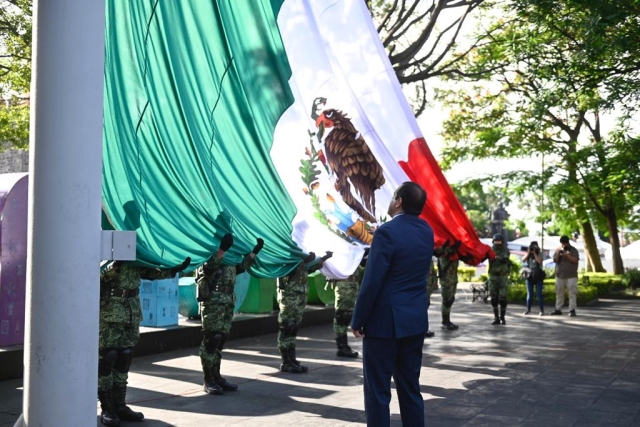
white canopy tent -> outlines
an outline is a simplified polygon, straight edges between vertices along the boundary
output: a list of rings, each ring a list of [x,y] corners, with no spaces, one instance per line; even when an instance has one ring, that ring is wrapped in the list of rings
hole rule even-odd
[[[636,241],[620,249],[622,260],[640,260],[640,241]],[[612,250],[610,244],[605,253],[605,259],[612,259]]]

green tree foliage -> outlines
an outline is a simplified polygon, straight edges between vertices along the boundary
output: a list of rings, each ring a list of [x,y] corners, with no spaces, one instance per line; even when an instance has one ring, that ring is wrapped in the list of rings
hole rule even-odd
[[[4,92],[11,91],[19,93],[25,93],[29,91],[31,76],[31,53],[32,31],[31,21],[32,11],[31,0],[0,0],[0,49],[2,53],[0,57],[0,84]]]
[[[18,96],[29,93],[31,74],[31,48],[32,32],[31,21],[32,9],[31,0],[0,0],[0,96],[5,99],[4,105],[0,107],[0,151],[8,147],[17,148],[27,148],[29,136],[29,110],[28,103],[22,105]]]
[[[415,89],[414,110],[417,116],[421,114],[428,104],[429,97],[426,82],[429,78],[454,74],[459,71],[459,63],[475,46],[459,46],[458,41],[463,27],[477,9],[479,9],[486,0],[365,0],[384,46],[388,53],[389,59],[401,83]]]
[[[615,56],[630,46],[620,40],[611,54],[607,49],[598,49],[597,44],[608,43],[615,33],[614,29],[599,29],[605,36],[595,37],[592,31],[594,11],[571,2],[516,1],[497,6],[488,28],[479,28],[477,38],[484,41],[465,60],[459,83],[454,90],[441,90],[438,98],[452,109],[452,114],[444,126],[444,136],[448,144],[443,152],[445,166],[467,159],[512,158],[546,155],[548,160],[543,174],[519,172],[499,177],[513,182],[510,191],[522,194],[544,190],[547,206],[547,216],[550,212],[581,228],[589,251],[594,241],[589,218],[594,215],[606,223],[614,253],[614,272],[619,275],[623,268],[619,253],[618,228],[620,223],[631,219],[634,201],[638,199],[638,187],[630,188],[640,175],[637,166],[622,166],[628,155],[637,155],[638,146],[631,131],[629,115],[623,114],[614,132],[605,135],[601,128],[601,114],[614,112],[614,108],[632,111],[629,101],[640,95],[640,77],[632,65],[639,57],[621,60]],[[640,21],[633,18],[636,34],[640,33]],[[620,192],[619,188],[629,188],[631,194]],[[537,3],[544,3],[545,8],[539,8]],[[624,37],[630,31],[625,26]],[[610,24],[618,25],[619,19]]]
[[[599,87],[610,107],[635,109],[638,105],[639,82],[637,77],[640,70],[640,37],[638,17],[640,16],[640,1],[633,0],[515,0],[514,5],[517,11],[531,21],[547,27],[556,29],[566,35],[565,39],[579,49],[579,55],[572,56],[573,65],[590,71],[591,77],[584,80],[583,86]]]
[[[493,211],[502,203],[508,206],[509,200],[499,188],[486,185],[481,179],[476,179],[457,184],[452,184],[451,186],[456,196],[462,205],[479,237],[491,237],[491,223]]]
[[[29,109],[28,105],[16,105],[11,107],[0,107],[0,140],[8,147],[23,149],[28,149],[29,121]]]

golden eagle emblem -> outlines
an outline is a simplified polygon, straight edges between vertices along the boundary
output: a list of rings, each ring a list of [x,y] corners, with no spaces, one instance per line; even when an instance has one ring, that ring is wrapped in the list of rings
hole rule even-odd
[[[326,129],[330,129],[324,140],[324,151],[331,173],[335,174],[335,187],[345,203],[355,211],[365,220],[372,223],[376,222],[375,215],[375,191],[385,184],[382,168],[368,146],[365,140],[355,127],[351,121],[342,111],[335,109],[323,109],[326,103],[326,98],[317,98],[314,102],[311,116],[316,122],[318,129],[318,141],[322,138]],[[357,195],[363,203],[360,203],[351,190],[352,184]]]

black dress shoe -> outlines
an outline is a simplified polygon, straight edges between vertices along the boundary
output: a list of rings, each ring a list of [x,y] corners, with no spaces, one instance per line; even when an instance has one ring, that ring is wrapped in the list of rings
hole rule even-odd
[[[561,310],[555,309],[554,311],[549,314],[551,315],[562,315],[562,314]]]
[[[532,312],[529,310],[528,310],[524,312],[523,315],[528,315]]]
[[[576,314],[575,310],[570,310],[569,312],[569,316],[571,317],[575,317],[576,315]]]
[[[425,333],[425,338],[431,338],[435,336],[435,333],[433,331],[427,330]]]

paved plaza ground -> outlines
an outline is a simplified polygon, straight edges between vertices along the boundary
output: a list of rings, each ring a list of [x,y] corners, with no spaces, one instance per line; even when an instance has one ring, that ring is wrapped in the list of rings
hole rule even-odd
[[[439,296],[435,296],[430,314],[437,336],[425,342],[421,381],[428,426],[631,426],[640,425],[640,301],[603,300],[596,306],[578,309],[578,317],[558,316],[522,316],[523,306],[509,306],[506,326],[492,326],[491,305],[465,300],[464,292],[459,292],[451,318],[461,326],[457,332],[439,330]],[[327,325],[301,329],[298,345],[299,358],[311,368],[307,374],[287,374],[278,372],[279,360],[273,334],[230,342],[224,353],[222,369],[228,380],[239,383],[240,390],[220,396],[208,396],[201,389],[202,376],[196,348],[134,359],[128,399],[134,409],[143,411],[147,419],[143,424],[121,423],[148,427],[171,426],[329,426],[364,425],[361,360],[336,358],[332,327]],[[0,382],[0,426],[11,426],[21,412],[22,380]],[[392,425],[401,425],[395,391],[392,403]],[[361,343],[350,337],[355,349],[361,352]]]

